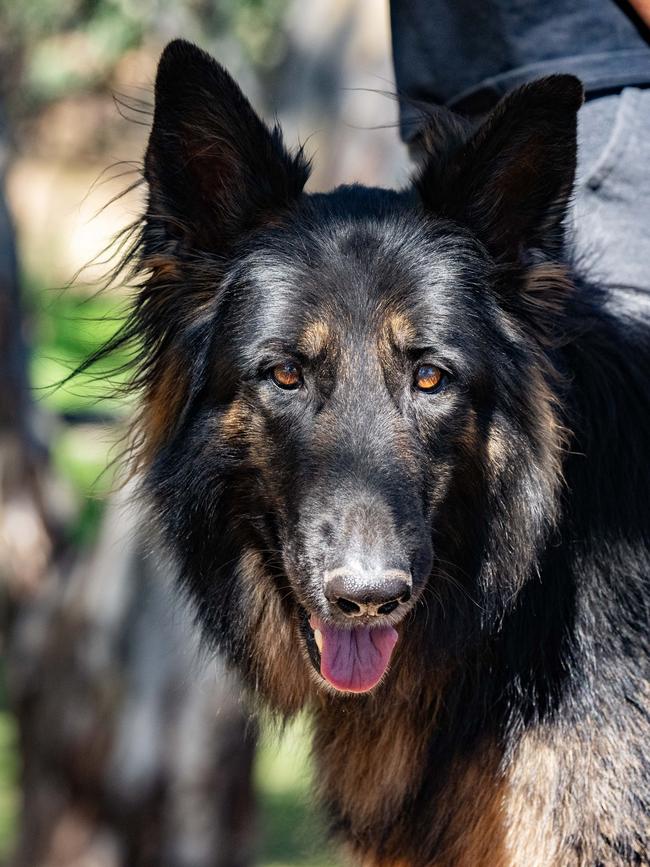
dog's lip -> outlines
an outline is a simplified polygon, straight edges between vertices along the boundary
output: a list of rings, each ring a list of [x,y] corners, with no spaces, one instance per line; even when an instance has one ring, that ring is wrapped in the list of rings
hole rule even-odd
[[[301,606],[300,611],[300,631],[305,642],[310,660],[313,666],[320,676],[321,657],[319,648],[315,639],[314,632],[310,624],[310,618],[311,616],[307,610]]]
[[[319,678],[325,682],[321,672],[321,654],[316,639],[314,630],[310,622],[312,617],[311,613],[305,608],[300,605],[300,616],[299,618],[300,632],[305,643],[310,661]]]

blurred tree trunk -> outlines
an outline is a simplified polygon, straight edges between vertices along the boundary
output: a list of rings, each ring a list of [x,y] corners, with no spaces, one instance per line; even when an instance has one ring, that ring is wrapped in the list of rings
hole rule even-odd
[[[190,613],[169,595],[174,575],[156,562],[154,537],[142,525],[142,509],[131,505],[126,491],[115,497],[108,509],[96,551],[84,560],[61,546],[54,500],[46,495],[50,486],[46,451],[34,440],[13,233],[4,197],[0,189],[0,577],[4,614],[2,628],[9,692],[19,727],[22,768],[22,813],[13,867],[244,867],[252,862],[254,836],[252,775],[255,734],[240,703],[239,692],[218,659],[201,660]]]
[[[52,548],[56,534],[54,527],[50,525],[42,499],[41,476],[45,467],[45,453],[34,438],[27,375],[27,358],[19,293],[14,231],[4,193],[4,179],[7,154],[5,121],[0,103],[0,581],[9,597],[18,599],[34,591],[42,578],[53,552]],[[5,617],[11,614],[4,593],[3,606]]]
[[[88,562],[80,562],[66,578],[50,575],[48,591],[17,618],[11,650],[11,691],[16,700],[22,740],[25,810],[15,867],[154,867],[242,867],[252,861],[252,808],[251,771],[254,743],[236,688],[216,659],[200,663],[196,635],[188,612],[180,609],[171,596],[172,575],[155,563],[149,552],[151,537],[138,528],[137,509],[128,505],[125,493],[110,504],[96,552]]]

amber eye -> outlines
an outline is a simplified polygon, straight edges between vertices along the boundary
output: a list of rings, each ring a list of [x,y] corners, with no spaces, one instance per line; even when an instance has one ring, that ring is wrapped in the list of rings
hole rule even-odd
[[[445,377],[444,371],[432,364],[421,364],[416,368],[415,375],[415,386],[422,391],[429,392],[434,392],[443,384]]]
[[[283,389],[290,390],[298,388],[302,383],[302,372],[300,366],[294,362],[290,361],[286,361],[274,366],[271,371],[271,375],[276,385]]]

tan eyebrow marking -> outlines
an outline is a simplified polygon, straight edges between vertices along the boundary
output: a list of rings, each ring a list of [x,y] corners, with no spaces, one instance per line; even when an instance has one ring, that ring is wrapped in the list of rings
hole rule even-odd
[[[386,326],[389,338],[399,349],[403,349],[416,338],[416,331],[411,321],[403,313],[397,312],[391,312],[386,320]]]
[[[298,349],[306,355],[311,357],[315,357],[322,353],[330,338],[330,328],[326,321],[317,319],[309,323],[298,339]]]

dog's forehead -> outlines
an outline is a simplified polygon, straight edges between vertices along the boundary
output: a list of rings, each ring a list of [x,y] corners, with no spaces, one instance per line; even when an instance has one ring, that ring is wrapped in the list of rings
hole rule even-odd
[[[289,239],[251,257],[246,264],[247,280],[250,290],[246,305],[247,319],[260,339],[275,336],[294,343],[306,354],[317,354],[320,348],[343,334],[367,332],[386,333],[395,343],[417,342],[419,334],[444,331],[456,321],[466,307],[471,311],[473,287],[485,269],[480,250],[461,233],[442,226],[437,232],[412,220],[397,219],[393,221],[345,221]]]

